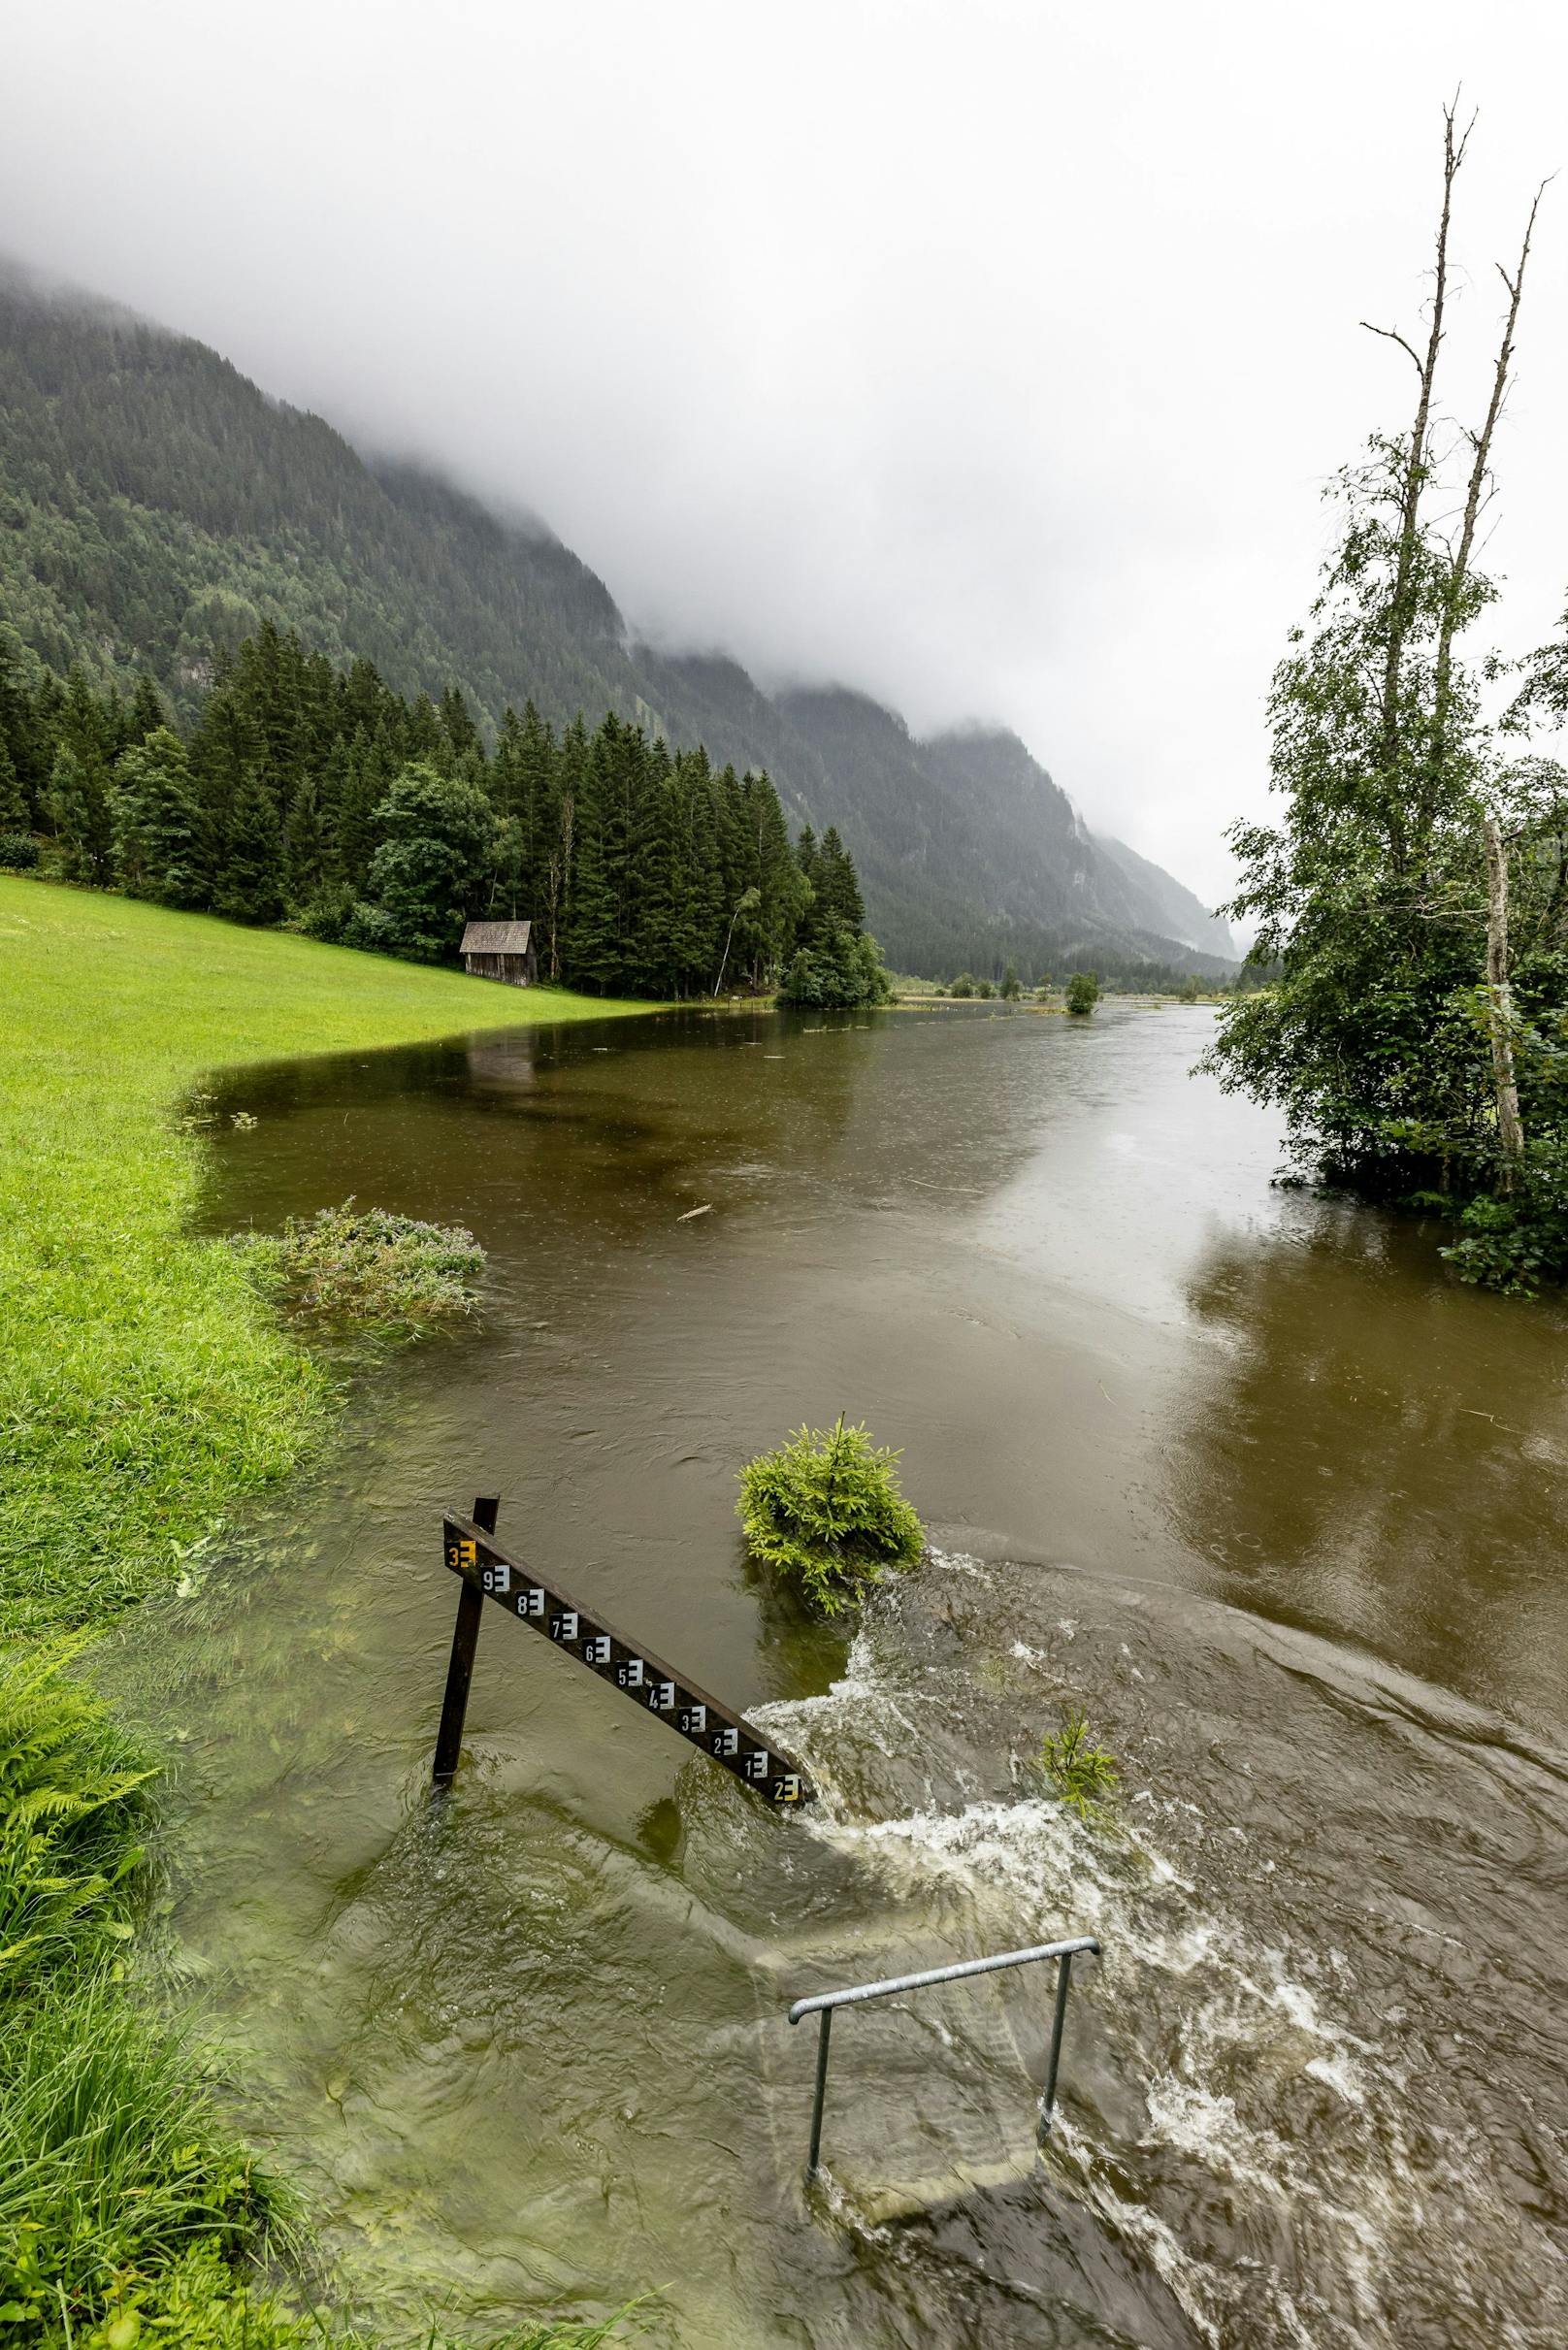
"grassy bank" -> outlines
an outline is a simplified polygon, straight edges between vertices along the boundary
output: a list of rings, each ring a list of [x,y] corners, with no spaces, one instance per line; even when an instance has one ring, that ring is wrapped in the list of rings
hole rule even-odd
[[[0,1311],[5,1315],[0,1397],[7,1472],[0,1503],[0,1637],[89,1620],[145,1593],[234,1500],[283,1474],[318,1426],[324,1399],[320,1377],[262,1306],[228,1254],[185,1229],[199,1180],[199,1141],[180,1128],[175,1108],[205,1072],[220,1065],[426,1039],[472,1028],[579,1019],[646,1008],[497,985],[108,897],[0,875]]]
[[[201,2066],[124,1992],[126,1942],[134,1937],[155,1760],[129,1752],[93,1698],[67,1675],[61,1634],[98,1623],[164,1580],[237,1500],[283,1475],[329,1421],[329,1386],[258,1294],[233,1252],[187,1229],[200,1176],[199,1140],[180,1126],[177,1106],[208,1069],[297,1054],[416,1041],[475,1028],[596,1017],[641,1007],[531,994],[105,897],[0,875],[0,1418],[5,1470],[0,1511],[0,2344],[131,2350],[138,2341],[216,2350],[275,2350],[322,2338],[317,2324],[247,2289],[245,2263],[265,2239],[286,2254],[296,2239],[289,2206],[232,2136]],[[587,2343],[591,2334],[511,2336],[518,2343]]]

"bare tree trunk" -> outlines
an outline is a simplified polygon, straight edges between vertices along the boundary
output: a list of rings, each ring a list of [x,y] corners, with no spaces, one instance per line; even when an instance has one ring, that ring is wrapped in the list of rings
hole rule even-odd
[[[728,957],[738,913],[738,909],[732,916],[717,976],[712,993],[713,998],[718,998],[728,962]]]
[[[574,828],[574,797],[570,793],[563,796],[560,807],[560,826],[557,851],[550,858],[548,868],[548,898],[550,974],[552,981],[559,981],[560,973],[559,932],[569,897]]]
[[[1508,969],[1508,867],[1501,835],[1495,817],[1488,815],[1485,821],[1487,866],[1487,968],[1488,1021],[1496,1100],[1499,1143],[1503,1159],[1502,1190],[1510,1191],[1524,1149],[1513,1048],[1513,1009]]]
[[[1399,702],[1404,651],[1412,619],[1421,492],[1425,482],[1428,440],[1435,376],[1445,327],[1448,251],[1454,185],[1465,152],[1474,117],[1463,135],[1456,137],[1454,108],[1445,109],[1444,186],[1436,247],[1435,274],[1429,332],[1424,355],[1419,354],[1403,336],[1392,330],[1368,326],[1370,331],[1401,344],[1418,368],[1418,399],[1405,459],[1395,575],[1390,596],[1388,638],[1386,646],[1380,718],[1381,763],[1390,782],[1399,758]],[[1406,848],[1402,822],[1394,819],[1392,843],[1396,864],[1403,865]]]
[[[546,897],[549,978],[553,983],[559,980],[558,928],[558,914],[560,891],[560,860],[558,852],[552,854],[548,862]]]
[[[1538,190],[1528,218],[1516,272],[1512,278],[1500,263],[1496,267],[1511,299],[1496,362],[1488,408],[1480,432],[1469,434],[1473,454],[1459,534],[1451,567],[1436,655],[1434,684],[1433,765],[1434,787],[1445,749],[1452,696],[1453,640],[1457,630],[1480,514],[1484,504],[1490,447],[1506,396],[1525,271],[1543,189]]]

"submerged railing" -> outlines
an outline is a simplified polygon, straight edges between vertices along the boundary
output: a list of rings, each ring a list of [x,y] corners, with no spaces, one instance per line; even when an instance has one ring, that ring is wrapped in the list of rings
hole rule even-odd
[[[1058,1960],[1054,2019],[1047,2074],[1039,2108],[1036,2138],[1042,2145],[1050,2133],[1073,1958],[1084,1953],[1099,1954],[1101,1944],[1093,1937],[1081,1937],[846,1988],[795,2001],[787,2014],[792,2027],[811,2013],[820,2013],[815,2090],[806,2175],[808,2182],[818,2170],[833,2013],[837,2007],[1050,1959]]]

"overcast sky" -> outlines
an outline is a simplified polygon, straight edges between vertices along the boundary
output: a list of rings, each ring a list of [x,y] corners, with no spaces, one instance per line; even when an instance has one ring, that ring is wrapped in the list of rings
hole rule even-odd
[[[1482,117],[1461,186],[1456,246],[1469,271],[1454,336],[1454,402],[1474,410],[1498,311],[1492,259],[1513,249],[1534,181],[1568,162],[1568,10],[1548,0],[1320,0],[1310,9],[1134,0],[1115,10],[1046,0],[280,0],[247,11],[205,0],[13,0],[4,13],[6,136],[0,147],[0,245],[212,342],[271,389],[320,410],[358,439],[421,453],[538,511],[604,575],[636,628],[679,645],[726,646],[761,673],[864,685],[924,728],[973,717],[1011,723],[1088,812],[1214,898],[1228,879],[1222,827],[1266,800],[1262,695],[1289,624],[1303,612],[1325,537],[1320,486],[1375,424],[1405,419],[1409,363],[1356,325],[1416,318],[1429,257],[1442,97],[1460,82]],[[1503,489],[1491,556],[1511,580],[1501,627],[1521,645],[1547,636],[1568,590],[1562,440],[1568,406],[1568,174],[1548,199],[1500,461]]]

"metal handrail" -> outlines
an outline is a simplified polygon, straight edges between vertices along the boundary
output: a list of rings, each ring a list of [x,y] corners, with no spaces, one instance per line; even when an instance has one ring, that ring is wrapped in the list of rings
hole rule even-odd
[[[1100,1954],[1100,1943],[1094,1937],[1080,1937],[885,1979],[798,2000],[787,2010],[792,2027],[811,2012],[821,2014],[815,2090],[806,2177],[809,2182],[818,2170],[832,2019],[836,2007],[1049,1959],[1059,1961],[1052,2037],[1046,2082],[1040,2105],[1036,2140],[1043,2144],[1050,2131],[1073,1957],[1086,1953]]]

